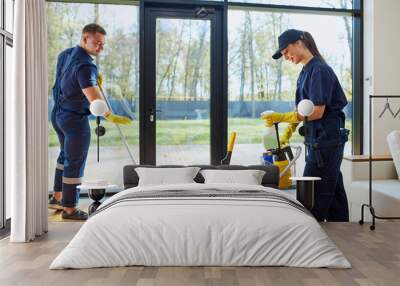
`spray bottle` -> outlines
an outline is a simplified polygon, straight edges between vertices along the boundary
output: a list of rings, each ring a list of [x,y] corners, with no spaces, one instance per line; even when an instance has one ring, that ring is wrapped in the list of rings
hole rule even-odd
[[[262,164],[265,165],[272,165],[273,163],[273,152],[272,154],[273,149],[268,145],[271,137],[274,133],[274,127],[272,126],[270,127],[266,127],[263,134],[263,140],[264,150],[265,150],[262,157]],[[275,111],[269,110],[268,110],[261,113],[261,116],[271,114]]]

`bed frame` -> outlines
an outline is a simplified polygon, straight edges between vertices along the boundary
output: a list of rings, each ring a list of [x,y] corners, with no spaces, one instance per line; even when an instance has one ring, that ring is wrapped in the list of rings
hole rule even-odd
[[[209,165],[189,165],[192,166],[201,167],[201,170],[208,169],[234,170],[246,170],[250,169],[255,170],[262,170],[266,172],[262,180],[262,185],[267,187],[278,188],[279,182],[279,168],[274,165],[265,166],[261,165],[251,165],[247,166],[237,165],[221,165],[217,166]],[[123,175],[124,189],[135,187],[138,185],[139,178],[135,170],[136,167],[148,167],[167,168],[186,167],[182,165],[163,165],[159,166],[147,165],[126,165],[123,169]],[[204,183],[204,178],[200,173],[194,178],[195,182],[200,183]]]

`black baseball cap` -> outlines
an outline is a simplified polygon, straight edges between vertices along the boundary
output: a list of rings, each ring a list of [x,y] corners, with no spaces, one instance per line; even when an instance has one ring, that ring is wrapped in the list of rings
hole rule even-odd
[[[272,58],[275,59],[279,59],[282,55],[282,50],[283,50],[290,44],[296,42],[296,41],[304,38],[304,32],[300,30],[293,29],[289,29],[282,33],[278,38],[279,47],[277,51],[273,54]]]

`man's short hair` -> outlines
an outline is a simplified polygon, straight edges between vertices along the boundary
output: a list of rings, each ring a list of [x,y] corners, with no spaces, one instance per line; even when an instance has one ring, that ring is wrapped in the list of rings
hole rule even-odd
[[[85,25],[82,31],[82,34],[88,33],[93,34],[99,33],[103,35],[106,35],[106,32],[104,28],[99,25],[95,23],[93,23]]]

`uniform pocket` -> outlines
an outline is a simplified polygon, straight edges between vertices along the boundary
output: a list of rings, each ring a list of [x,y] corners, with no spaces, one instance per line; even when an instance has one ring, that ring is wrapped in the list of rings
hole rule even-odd
[[[309,148],[308,150],[307,159],[306,157],[306,162],[312,163],[316,163],[317,162],[316,151],[314,148]]]

